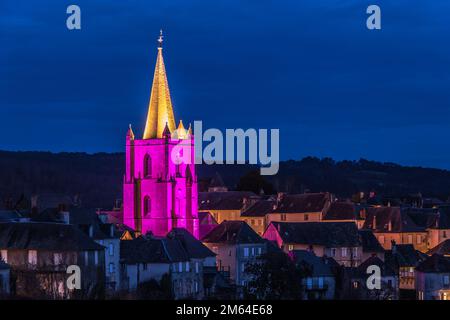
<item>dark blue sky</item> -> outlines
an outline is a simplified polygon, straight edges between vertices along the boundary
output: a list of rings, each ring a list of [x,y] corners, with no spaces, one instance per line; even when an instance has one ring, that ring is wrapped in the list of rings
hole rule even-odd
[[[156,55],[156,39],[161,26],[165,31],[164,53],[176,118],[184,121],[203,120],[206,127],[229,128],[280,128],[282,159],[298,159],[308,155],[346,159],[365,158],[404,164],[450,168],[450,0],[398,0],[394,1],[336,0],[271,1],[253,0],[104,1],[100,0],[40,1],[2,0],[0,7],[0,149],[17,150],[84,151],[123,151],[125,134],[129,122],[142,134]],[[365,28],[368,4],[379,4],[382,10],[382,31],[370,31]],[[77,3],[82,9],[82,31],[66,30],[66,7]]]

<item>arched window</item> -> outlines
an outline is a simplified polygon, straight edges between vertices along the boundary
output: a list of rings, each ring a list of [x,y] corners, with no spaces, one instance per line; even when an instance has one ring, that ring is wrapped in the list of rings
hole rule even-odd
[[[151,209],[151,200],[149,196],[146,196],[144,199],[144,214],[146,217],[149,213],[150,215]]]
[[[152,165],[151,158],[147,153],[144,158],[144,177],[150,177],[152,172]]]

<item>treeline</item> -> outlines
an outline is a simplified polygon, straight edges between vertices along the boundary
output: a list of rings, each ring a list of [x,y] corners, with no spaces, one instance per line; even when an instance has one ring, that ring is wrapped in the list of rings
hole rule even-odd
[[[0,205],[8,199],[18,200],[22,195],[28,198],[33,194],[51,193],[80,196],[83,205],[87,207],[110,208],[116,199],[122,198],[122,186],[125,160],[123,153],[99,153],[95,154],[77,153],[23,152],[12,152],[0,151]],[[349,197],[359,191],[373,191],[380,195],[399,197],[420,192],[425,197],[435,197],[445,201],[450,193],[450,171],[437,169],[401,166],[393,163],[383,163],[361,159],[357,161],[338,161],[328,158],[308,157],[298,161],[281,161],[279,174],[262,178],[265,191],[274,192],[279,191],[295,193],[329,191],[341,197]],[[241,189],[248,185],[255,186],[251,179],[261,179],[256,174],[248,174],[258,169],[252,165],[198,165],[197,170],[201,190],[207,190],[209,179],[218,172],[229,189]],[[272,184],[269,188],[266,183]]]

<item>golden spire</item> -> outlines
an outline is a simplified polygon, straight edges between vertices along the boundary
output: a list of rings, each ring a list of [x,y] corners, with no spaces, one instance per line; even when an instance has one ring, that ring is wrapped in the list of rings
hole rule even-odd
[[[162,44],[163,40],[162,29],[158,40],[158,51],[156,64],[150,98],[146,123],[143,139],[162,138],[164,129],[167,123],[168,128],[172,133],[175,129],[175,122],[172,105],[165,67],[162,52]]]
[[[187,133],[186,129],[184,127],[182,120],[179,121],[178,129],[177,127],[175,138],[178,139],[186,139]]]

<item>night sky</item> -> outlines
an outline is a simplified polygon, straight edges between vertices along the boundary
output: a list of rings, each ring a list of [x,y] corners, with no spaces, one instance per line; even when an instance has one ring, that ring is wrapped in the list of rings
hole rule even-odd
[[[185,124],[202,119],[204,127],[229,128],[280,128],[281,159],[299,159],[306,156],[331,157],[338,159],[367,159],[450,169],[450,0],[398,0],[394,1],[336,0],[269,1],[263,0],[190,0],[168,1],[41,0],[37,1],[1,0],[0,8],[0,150],[48,150],[52,151],[123,152],[128,123],[132,123],[140,137],[145,121],[156,55],[156,40],[161,27],[165,31],[164,55],[177,122],[181,118]],[[369,31],[366,27],[366,9],[369,4],[378,4],[382,11],[382,31]],[[70,32],[66,27],[66,7],[71,4],[80,5],[82,13],[82,30]]]

